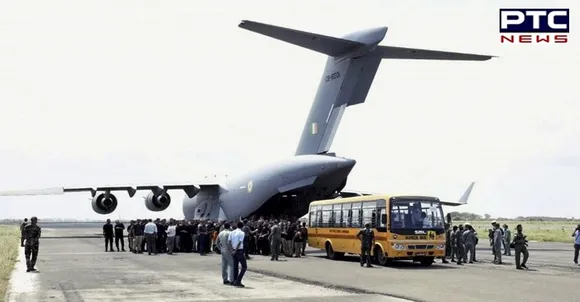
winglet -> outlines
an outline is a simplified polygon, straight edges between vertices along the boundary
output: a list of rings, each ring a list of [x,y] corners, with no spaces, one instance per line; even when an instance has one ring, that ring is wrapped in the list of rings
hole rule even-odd
[[[440,201],[442,205],[449,206],[458,206],[467,204],[467,202],[474,186],[475,182],[472,182],[465,192],[457,202],[441,201]]]

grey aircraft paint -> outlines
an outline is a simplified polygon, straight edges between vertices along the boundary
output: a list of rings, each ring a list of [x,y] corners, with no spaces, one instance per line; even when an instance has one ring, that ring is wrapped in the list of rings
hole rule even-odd
[[[19,192],[2,192],[3,196],[61,194],[69,192],[91,192],[93,210],[100,214],[111,214],[116,208],[118,203],[114,191],[126,191],[132,198],[139,189],[152,191],[145,199],[145,206],[152,211],[164,211],[171,202],[170,190],[183,190],[186,194],[183,203],[183,212],[186,219],[235,219],[252,215],[265,216],[285,214],[297,217],[306,214],[310,201],[340,196],[350,173],[356,163],[354,159],[337,157],[329,151],[343,113],[348,106],[364,103],[373,80],[382,59],[445,60],[480,61],[489,60],[492,56],[457,53],[378,45],[386,35],[387,27],[374,28],[349,34],[341,38],[327,36],[250,21],[242,21],[238,27],[328,55],[328,57],[313,104],[307,119],[294,157],[256,169],[244,175],[229,178],[227,187],[216,183],[202,184],[171,184],[124,186],[106,186],[73,188],[69,187]]]

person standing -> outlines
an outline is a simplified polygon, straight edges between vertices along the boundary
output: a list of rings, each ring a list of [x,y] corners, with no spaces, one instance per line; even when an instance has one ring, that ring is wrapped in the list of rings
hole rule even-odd
[[[268,239],[270,243],[271,251],[271,261],[277,261],[279,260],[280,250],[282,242],[282,232],[278,220],[275,220],[273,225],[269,236]]]
[[[296,226],[295,227],[296,229],[294,233],[294,238],[293,242],[294,246],[293,247],[294,253],[294,257],[299,258],[301,257],[301,255],[303,240],[302,233],[300,229],[300,222],[297,222]]]
[[[304,256],[305,256],[305,250],[307,245],[308,239],[308,229],[306,228],[306,224],[304,221],[302,224],[302,228],[301,226],[300,231],[302,234],[302,239],[303,239],[301,251],[301,255]]]
[[[167,234],[166,240],[166,242],[167,254],[172,256],[175,245],[176,231],[176,225],[175,221],[171,220],[168,227],[167,226],[166,236]]]
[[[110,219],[107,219],[105,224],[103,226],[103,236],[105,240],[105,249],[106,253],[107,251],[114,252],[113,246],[114,228],[112,224],[111,223]]]
[[[234,276],[234,266],[233,253],[232,255],[233,249],[229,244],[229,236],[231,232],[231,228],[230,223],[226,222],[222,231],[218,235],[216,243],[221,255],[222,275],[223,284],[227,285],[231,284],[235,281]]]
[[[495,258],[495,263],[499,265],[503,263],[502,260],[502,252],[501,252],[503,237],[502,232],[500,229],[499,223],[495,222],[493,228],[494,226],[493,241],[493,246]]]
[[[450,234],[451,238],[452,251],[451,252],[451,262],[456,262],[455,257],[459,258],[457,240],[457,234],[458,226],[456,225],[452,227],[452,230]]]
[[[473,229],[469,223],[465,223],[465,230],[463,233],[463,238],[465,246],[465,251],[463,255],[463,262],[466,263],[466,262],[473,263],[474,258],[475,242],[475,235]],[[468,253],[469,255],[469,260],[468,257]]]
[[[134,222],[135,221],[131,220],[129,226],[127,226],[127,231],[128,243],[130,252],[134,252],[134,237],[132,229],[134,226]]]
[[[520,270],[523,269],[529,269],[526,265],[529,255],[527,248],[527,241],[526,237],[523,233],[523,229],[520,223],[516,227],[516,234],[514,237],[513,244],[514,242],[515,256],[516,268]],[[520,257],[523,253],[523,260],[520,265]]]
[[[25,217],[23,221],[20,225],[21,239],[21,247],[24,247],[24,243],[25,239],[24,228],[25,230],[26,225],[28,225],[28,219],[26,218]]]
[[[37,217],[33,216],[30,220],[30,224],[26,225],[24,229],[25,241],[25,256],[27,268],[27,272],[36,271],[35,266],[37,259],[39,248],[39,240],[41,237],[41,228],[37,224]]]
[[[578,264],[578,258],[580,250],[580,225],[578,225],[575,231],[572,236],[574,239],[574,263],[577,264]]]
[[[503,225],[504,233],[504,255],[509,256],[511,256],[511,249],[510,245],[512,241],[511,238],[512,240],[511,230],[509,229],[507,224],[505,224]]]
[[[151,219],[148,219],[148,223],[145,225],[144,232],[146,240],[148,255],[151,255],[152,253],[156,255],[157,254],[156,245],[156,241],[157,233],[158,233],[156,225],[152,221]]]
[[[457,263],[458,265],[462,265],[465,251],[465,247],[463,235],[464,229],[463,225],[459,225],[457,230],[455,233],[455,235],[457,243]]]
[[[144,228],[140,220],[137,220],[135,224],[134,224],[132,228],[132,232],[134,237],[134,244],[133,248],[134,253],[138,253],[140,254],[143,252],[142,245],[144,237]]]
[[[371,250],[375,243],[374,231],[370,228],[371,224],[367,222],[364,229],[361,229],[357,235],[357,237],[361,242],[361,247],[360,266],[362,267],[366,261],[366,267],[372,267],[371,262],[371,255],[370,257]]]
[[[243,277],[247,269],[247,263],[246,258],[244,252],[244,240],[245,234],[243,230],[244,223],[240,221],[237,224],[237,228],[229,234],[228,239],[232,248],[233,262],[233,280],[232,285],[239,287],[245,287],[242,283]],[[241,271],[239,271],[239,266],[241,263]]]
[[[119,241],[121,244],[121,249],[123,252],[125,251],[124,246],[124,231],[125,227],[123,223],[122,223],[118,220],[116,220],[115,229],[115,243],[117,251],[121,251],[119,249]]]

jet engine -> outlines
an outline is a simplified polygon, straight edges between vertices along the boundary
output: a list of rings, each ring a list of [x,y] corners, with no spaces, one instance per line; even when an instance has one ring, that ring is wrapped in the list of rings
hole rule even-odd
[[[145,204],[148,210],[157,212],[160,211],[167,209],[171,202],[171,199],[169,194],[165,193],[155,193],[151,192],[145,199]]]
[[[114,212],[117,207],[118,203],[117,198],[113,194],[101,193],[97,193],[92,199],[92,207],[95,212],[99,214],[105,215]]]

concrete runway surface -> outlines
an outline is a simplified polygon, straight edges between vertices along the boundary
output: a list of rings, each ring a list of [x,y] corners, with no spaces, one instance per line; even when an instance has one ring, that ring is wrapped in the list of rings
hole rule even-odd
[[[244,278],[245,289],[221,285],[220,255],[201,256],[194,254],[160,255],[156,256],[138,255],[127,252],[104,253],[104,239],[94,237],[100,233],[100,229],[86,228],[69,229],[63,228],[44,228],[41,241],[36,273],[26,273],[22,250],[12,276],[6,301],[125,301],[141,299],[163,301],[207,301],[211,300],[234,301],[264,301],[269,300],[290,301],[485,301],[580,301],[577,284],[580,276],[580,267],[572,264],[573,247],[567,244],[554,244],[530,243],[529,271],[515,270],[514,257],[504,256],[504,266],[490,263],[493,257],[488,248],[479,248],[477,254],[479,263],[460,266],[453,263],[447,264],[438,263],[426,268],[407,262],[397,263],[390,267],[360,268],[357,256],[337,261],[325,260],[321,251],[310,250],[305,258],[289,259],[282,257],[280,262],[270,262],[269,257],[257,256],[248,261],[248,271]]]

